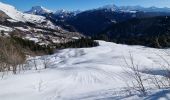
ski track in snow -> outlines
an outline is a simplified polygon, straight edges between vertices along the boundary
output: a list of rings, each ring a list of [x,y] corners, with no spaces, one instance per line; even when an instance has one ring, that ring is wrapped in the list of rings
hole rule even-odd
[[[169,56],[163,51],[170,51],[168,50],[156,49],[139,46],[130,46],[112,43],[102,41],[98,41],[100,42],[100,46],[91,48],[69,49],[65,49],[58,52],[52,55],[40,57],[36,57],[36,60],[39,70],[32,70],[21,72],[20,74],[14,75],[9,74],[4,76],[4,77],[0,82],[0,89],[1,87],[0,96],[0,100],[102,100],[125,99],[126,95],[127,94],[120,90],[126,86],[125,82],[132,80],[131,78],[124,73],[124,67],[127,67],[124,61],[124,57],[129,63],[129,53],[133,54],[134,63],[139,64],[141,72],[147,69],[152,69],[153,73],[157,71],[159,75],[160,68],[160,64],[166,64],[160,58],[157,54],[162,55],[166,58]],[[48,61],[48,69],[43,69],[42,58],[45,57]],[[126,98],[132,99],[136,99],[137,97],[134,96]],[[30,68],[33,69],[33,64],[30,62]],[[150,73],[145,72],[144,75]]]

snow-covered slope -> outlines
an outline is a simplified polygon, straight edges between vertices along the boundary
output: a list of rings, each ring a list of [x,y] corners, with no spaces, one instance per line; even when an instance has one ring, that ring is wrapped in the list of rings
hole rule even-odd
[[[45,8],[41,6],[35,6],[30,9],[32,10],[26,11],[26,13],[31,14],[40,15],[50,13],[52,13],[52,11]]]
[[[57,40],[57,43],[61,43],[73,40],[72,36],[73,37],[75,37],[79,38],[83,36],[77,32],[70,32],[65,30],[58,26],[53,22],[49,20],[42,16],[30,14],[24,13],[19,11],[12,6],[4,3],[0,2],[0,36],[4,34],[1,34],[1,31],[5,32],[5,34],[5,35],[10,36],[12,32],[16,31],[17,29],[18,33],[17,37],[30,40],[42,45],[56,44],[56,42]],[[50,12],[50,11],[42,7],[34,7],[33,9],[40,13]]]
[[[5,4],[1,2],[0,3],[0,11],[2,11],[8,15],[8,16],[14,20],[19,21],[25,22],[40,23],[45,21],[45,17],[35,15],[27,14],[21,12],[16,9],[14,9],[16,8],[10,5],[6,4]]]
[[[138,100],[142,98],[136,95],[134,96],[128,96],[124,89],[127,87],[127,83],[132,81],[133,79],[125,73],[125,68],[127,67],[125,63],[126,58],[128,63],[130,59],[129,56],[130,52],[134,58],[134,63],[140,64],[139,70],[142,71],[147,69],[151,69],[154,73],[161,76],[161,70],[159,66],[164,63],[157,54],[163,55],[165,58],[169,58],[164,52],[164,50],[158,49],[149,48],[138,46],[130,46],[100,41],[100,46],[91,48],[72,49],[68,49],[62,50],[57,53],[53,55],[46,56],[33,58],[29,59],[29,63],[27,66],[30,71],[24,71],[17,75],[11,75],[9,74],[4,76],[4,77],[0,82],[0,87],[3,91],[0,91],[0,99],[3,100],[115,100],[123,99]],[[39,70],[35,71],[33,62],[36,61]],[[48,67],[47,69],[43,69],[44,65],[43,64],[44,60],[47,63]],[[152,74],[150,73],[142,73],[142,78]],[[148,99],[151,100],[156,100],[166,93],[156,97],[152,97],[156,99]],[[166,99],[170,96],[166,95]],[[30,60],[34,58],[36,60]]]

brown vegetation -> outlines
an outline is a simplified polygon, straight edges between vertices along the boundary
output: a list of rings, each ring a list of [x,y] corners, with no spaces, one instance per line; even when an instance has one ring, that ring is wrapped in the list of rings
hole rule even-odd
[[[12,40],[7,38],[0,38],[0,49],[1,47],[0,52],[0,72],[11,71],[13,71],[14,75],[15,74],[17,73],[17,69],[20,69],[22,65],[23,64],[24,64],[26,59],[25,55],[22,51],[20,47],[15,43],[16,42]]]

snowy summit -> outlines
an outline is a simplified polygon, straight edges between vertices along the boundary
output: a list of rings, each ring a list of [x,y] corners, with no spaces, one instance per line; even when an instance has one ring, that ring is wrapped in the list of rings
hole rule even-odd
[[[52,11],[45,8],[41,6],[35,6],[30,9],[32,10],[26,11],[26,13],[31,14],[35,14],[40,15],[48,13],[52,13]]]

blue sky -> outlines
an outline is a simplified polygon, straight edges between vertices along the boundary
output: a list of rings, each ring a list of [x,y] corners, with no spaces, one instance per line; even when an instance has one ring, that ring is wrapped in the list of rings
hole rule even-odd
[[[100,7],[104,5],[112,4],[121,5],[139,5],[147,7],[151,6],[164,7],[170,7],[170,0],[0,0],[1,1],[5,3],[6,3],[10,4],[14,6],[18,9],[24,11],[28,10],[33,6],[35,6],[40,5],[52,10],[64,9],[69,10],[85,10]]]

